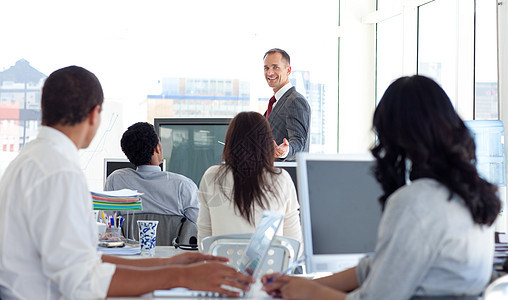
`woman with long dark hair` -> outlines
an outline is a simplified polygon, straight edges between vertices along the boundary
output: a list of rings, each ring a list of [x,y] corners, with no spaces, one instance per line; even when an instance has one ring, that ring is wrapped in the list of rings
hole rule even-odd
[[[210,167],[203,176],[200,184],[198,198],[200,205],[198,220],[198,246],[205,236],[239,233],[252,233],[261,218],[263,210],[267,209],[279,211],[284,214],[281,234],[302,242],[301,228],[299,217],[299,206],[296,196],[296,191],[290,176],[285,170],[274,167],[274,145],[272,132],[266,118],[256,112],[241,112],[231,120],[226,135],[223,156],[224,164]]]
[[[401,77],[388,87],[374,114],[373,126],[378,138],[371,152],[376,159],[375,176],[382,186],[384,193],[379,199],[383,212],[379,227],[376,249],[373,255],[363,258],[355,268],[313,281],[285,276],[276,278],[273,283],[265,285],[265,289],[271,294],[293,299],[430,299],[435,296],[446,296],[438,299],[476,299],[490,280],[493,259],[494,239],[493,224],[500,209],[500,202],[496,194],[498,188],[479,177],[476,167],[475,145],[471,134],[455,111],[449,99],[441,87],[431,79],[422,76]],[[266,284],[274,275],[262,278]]]

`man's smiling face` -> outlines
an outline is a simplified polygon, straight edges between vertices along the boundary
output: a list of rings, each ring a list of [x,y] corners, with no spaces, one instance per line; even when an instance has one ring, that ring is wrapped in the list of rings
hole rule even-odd
[[[275,93],[286,84],[289,82],[289,76],[291,72],[291,66],[288,65],[287,61],[285,61],[280,53],[276,52],[267,55],[264,60],[264,72],[265,78],[269,86],[273,89]]]

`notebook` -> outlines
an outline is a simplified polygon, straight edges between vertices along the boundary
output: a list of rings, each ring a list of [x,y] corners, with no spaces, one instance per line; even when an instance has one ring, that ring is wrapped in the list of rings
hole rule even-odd
[[[273,211],[265,210],[262,217],[243,253],[238,266],[237,270],[256,278],[259,274],[259,270],[268,252],[274,237],[283,219],[283,214]],[[161,297],[172,298],[177,297],[181,298],[190,297],[227,297],[218,293],[202,291],[198,291],[181,288],[175,288],[168,290],[156,290],[152,293],[154,297]],[[241,291],[229,286],[223,286],[223,288],[241,292]],[[242,297],[248,294],[240,293]]]

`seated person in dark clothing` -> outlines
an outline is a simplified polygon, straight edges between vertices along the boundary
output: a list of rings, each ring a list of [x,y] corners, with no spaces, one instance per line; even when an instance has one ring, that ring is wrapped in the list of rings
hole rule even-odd
[[[163,160],[163,150],[159,139],[154,129],[153,125],[145,122],[139,122],[129,127],[122,137],[121,142],[121,148],[131,163],[132,163],[138,168],[135,170],[128,168],[120,169],[115,171],[109,175],[106,181],[104,189],[106,191],[123,189],[125,188],[135,190],[143,194],[141,196],[144,213],[155,213],[171,215],[179,215],[184,216],[195,223],[197,221],[199,206],[197,199],[198,191],[196,184],[190,179],[182,175],[170,172],[162,171],[159,166]]]

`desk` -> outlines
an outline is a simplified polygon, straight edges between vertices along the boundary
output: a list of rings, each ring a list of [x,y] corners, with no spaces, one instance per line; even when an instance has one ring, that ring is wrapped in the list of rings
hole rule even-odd
[[[178,254],[185,253],[186,251],[179,248],[176,248],[172,246],[156,246],[155,249],[155,255],[152,257],[157,257],[164,258],[171,257]],[[149,256],[142,256],[138,254],[139,255],[118,255],[118,257],[130,259],[135,259],[152,258]]]
[[[252,296],[243,298],[209,298],[210,299],[246,299],[265,300],[274,299],[261,290],[262,284],[258,282],[252,286]],[[181,253],[185,253],[187,250],[177,249],[172,246],[155,246],[155,253],[154,257],[170,257]],[[150,294],[146,294],[138,297],[109,297],[106,299],[117,300],[144,299],[168,299],[179,300],[204,299],[208,298],[192,298],[191,297],[181,298],[171,297],[173,298],[155,298]],[[119,256],[119,257],[131,259],[137,259],[150,258],[145,256],[137,255],[130,256]]]

